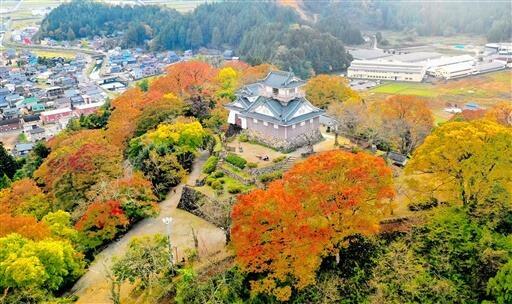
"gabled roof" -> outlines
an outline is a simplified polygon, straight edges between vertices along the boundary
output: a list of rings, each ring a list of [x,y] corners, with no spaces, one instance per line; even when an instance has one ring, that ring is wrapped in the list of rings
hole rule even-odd
[[[231,110],[238,111],[240,115],[282,125],[290,125],[323,115],[324,111],[312,105],[308,100],[303,97],[297,97],[286,102],[280,101],[271,97],[262,96],[261,93],[265,86],[269,86],[275,88],[292,88],[304,85],[304,81],[294,76],[292,72],[273,71],[269,73],[265,79],[260,82],[247,85],[238,91],[236,100],[224,106]]]
[[[293,72],[275,71],[271,71],[262,82],[265,86],[269,86],[273,88],[293,88],[301,86],[306,83],[300,79],[293,74]]]
[[[274,99],[261,96],[247,108],[240,113],[246,117],[258,119],[282,125],[290,125],[320,116],[324,113],[324,111],[314,106],[305,98],[296,98],[285,104],[282,103]]]

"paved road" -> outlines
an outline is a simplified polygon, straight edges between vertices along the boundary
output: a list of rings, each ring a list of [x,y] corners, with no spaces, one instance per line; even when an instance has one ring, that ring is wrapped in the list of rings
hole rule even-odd
[[[126,250],[128,244],[132,238],[150,234],[160,233],[165,234],[165,226],[162,221],[163,217],[169,216],[173,217],[171,239],[172,245],[178,249],[178,260],[182,257],[185,249],[190,248],[194,248],[194,244],[191,229],[193,227],[198,237],[199,243],[199,252],[201,256],[206,256],[218,252],[224,248],[225,238],[223,231],[208,222],[185,211],[176,208],[181,196],[182,190],[185,183],[182,183],[169,193],[168,197],[160,204],[161,211],[158,217],[146,219],[137,224],[124,236],[118,241],[110,245],[97,255],[95,260],[90,266],[87,272],[72,288],[72,293],[80,297],[77,303],[97,304],[95,303],[112,303],[109,299],[109,286],[104,274],[105,267],[111,265],[111,259],[113,256],[120,255]],[[193,184],[200,174],[202,167],[208,156],[207,153],[202,153],[196,160],[192,171],[188,178],[187,184]]]

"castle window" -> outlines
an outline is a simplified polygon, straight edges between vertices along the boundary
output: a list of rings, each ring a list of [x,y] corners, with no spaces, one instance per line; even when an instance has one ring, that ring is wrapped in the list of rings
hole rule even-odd
[[[253,119],[253,121],[256,125],[258,122],[258,120],[257,119]]]
[[[276,124],[272,125],[274,126],[274,129],[278,129],[280,127]]]
[[[304,126],[305,125],[305,121],[302,121],[300,124],[300,126]]]
[[[268,126],[268,122],[264,121],[263,124],[264,126]]]

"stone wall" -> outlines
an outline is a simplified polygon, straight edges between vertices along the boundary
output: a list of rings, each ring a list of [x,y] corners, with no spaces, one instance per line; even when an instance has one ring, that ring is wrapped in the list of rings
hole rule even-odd
[[[248,185],[254,184],[255,180],[251,178],[252,179],[247,179],[227,169],[223,168],[223,166],[232,166],[232,165],[224,161],[224,157],[221,162],[220,160],[217,166],[217,170],[218,170],[222,172],[226,175],[234,179],[247,186]]]
[[[289,168],[293,161],[288,158],[284,160],[266,167],[257,168],[251,169],[249,170],[249,174],[252,176],[259,176],[265,174],[272,173],[278,171],[285,171]]]
[[[247,135],[249,140],[258,142],[262,144],[283,152],[287,153],[309,144],[314,144],[318,142],[323,139],[321,132],[317,129],[311,130],[296,137],[291,139],[285,140],[267,136],[260,132],[248,129],[243,131]]]
[[[184,186],[180,200],[177,206],[177,208],[187,211],[221,228],[225,229],[229,226],[231,207],[234,201],[220,201],[212,198],[189,186]]]

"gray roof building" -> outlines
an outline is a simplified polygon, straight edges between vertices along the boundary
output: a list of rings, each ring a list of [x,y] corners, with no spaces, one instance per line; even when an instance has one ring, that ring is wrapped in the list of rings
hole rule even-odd
[[[305,97],[302,87],[305,83],[291,72],[273,71],[268,74],[266,78],[257,83],[246,85],[238,91],[236,100],[224,106],[230,111],[228,122],[246,130],[256,139],[278,149],[290,150],[311,142],[306,138],[321,139],[319,128],[319,118],[325,112],[310,103]]]

